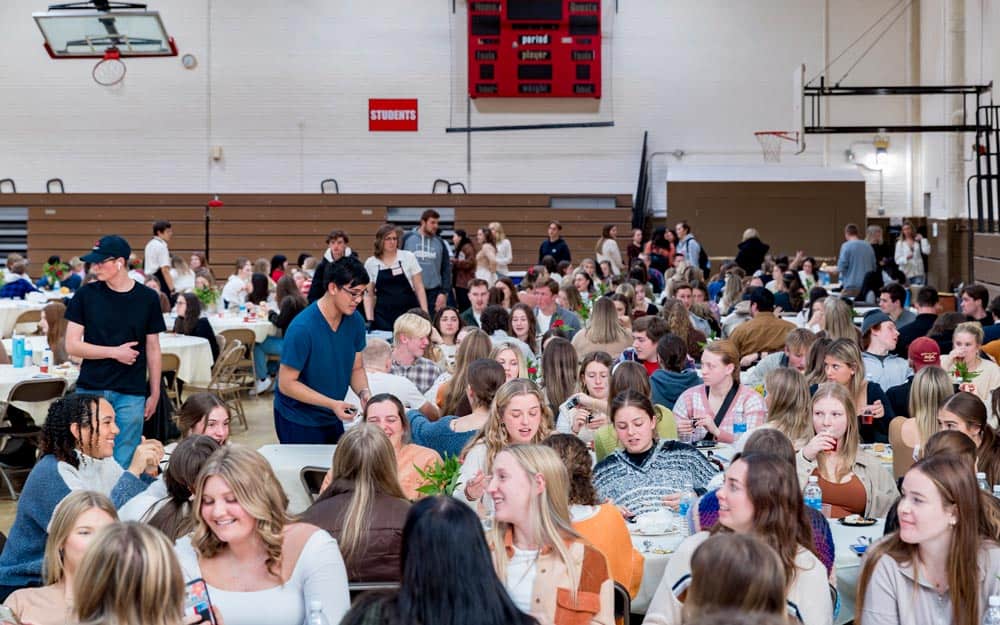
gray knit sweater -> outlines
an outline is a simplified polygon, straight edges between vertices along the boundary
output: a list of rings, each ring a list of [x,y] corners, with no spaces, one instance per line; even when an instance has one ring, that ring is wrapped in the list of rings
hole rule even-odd
[[[592,480],[601,500],[610,498],[616,505],[623,506],[636,515],[661,510],[663,496],[681,491],[685,482],[690,482],[699,493],[703,493],[709,481],[719,470],[691,445],[671,440],[660,442],[654,452],[647,457],[641,466],[634,464],[622,449],[617,450],[596,465]]]

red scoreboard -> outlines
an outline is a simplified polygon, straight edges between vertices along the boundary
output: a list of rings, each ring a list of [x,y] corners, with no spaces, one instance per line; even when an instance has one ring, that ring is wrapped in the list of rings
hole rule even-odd
[[[474,97],[601,97],[601,0],[469,0],[468,52],[469,96]]]

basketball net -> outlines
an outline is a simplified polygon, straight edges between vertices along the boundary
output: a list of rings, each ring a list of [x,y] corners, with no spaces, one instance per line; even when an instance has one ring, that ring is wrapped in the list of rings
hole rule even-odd
[[[783,141],[798,142],[799,132],[775,131],[759,131],[754,133],[757,140],[761,147],[765,162],[780,162],[782,145]]]
[[[121,83],[125,76],[127,69],[125,64],[120,58],[120,54],[117,48],[112,47],[106,50],[103,59],[97,62],[92,71],[92,76],[95,82],[103,86],[109,87]]]

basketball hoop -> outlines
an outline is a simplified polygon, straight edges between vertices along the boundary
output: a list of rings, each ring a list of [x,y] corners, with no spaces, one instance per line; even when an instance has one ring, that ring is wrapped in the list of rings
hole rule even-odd
[[[92,71],[92,76],[95,82],[103,86],[113,86],[121,83],[125,76],[127,69],[125,63],[121,60],[119,49],[112,47],[106,50],[102,59],[96,63]]]
[[[755,136],[762,149],[765,162],[780,162],[781,156],[782,141],[789,141],[797,144],[799,137],[799,133],[786,131],[759,131],[754,133]]]

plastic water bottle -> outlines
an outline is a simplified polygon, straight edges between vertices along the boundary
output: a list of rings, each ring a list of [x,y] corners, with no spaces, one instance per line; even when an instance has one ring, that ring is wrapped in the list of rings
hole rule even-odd
[[[1000,625],[1000,596],[996,595],[989,596],[988,605],[989,607],[984,618],[983,623],[985,625]]]
[[[986,491],[987,493],[991,492],[991,487],[987,481],[985,472],[977,472],[976,475],[978,485],[981,489]]]
[[[307,620],[307,625],[329,625],[329,622],[323,611],[322,604],[319,600],[312,600],[309,605],[309,612]]]
[[[680,519],[681,526],[684,535],[687,535],[687,530],[689,526],[688,520],[688,516],[691,510],[696,504],[696,497],[692,483],[685,483],[683,486],[683,492],[678,507],[678,515]]]
[[[49,349],[45,349],[43,353],[42,360],[40,368],[41,373],[45,374],[49,372],[53,357],[53,352]]]
[[[733,426],[733,434],[736,439],[738,439],[747,432],[747,425],[745,416],[741,411],[735,415],[735,420]]]
[[[12,342],[12,363],[14,368],[24,368],[25,344],[25,340],[23,336],[14,336]]]
[[[805,505],[821,512],[822,510],[822,491],[818,483],[818,476],[809,476],[808,483],[804,491],[804,499]]]

